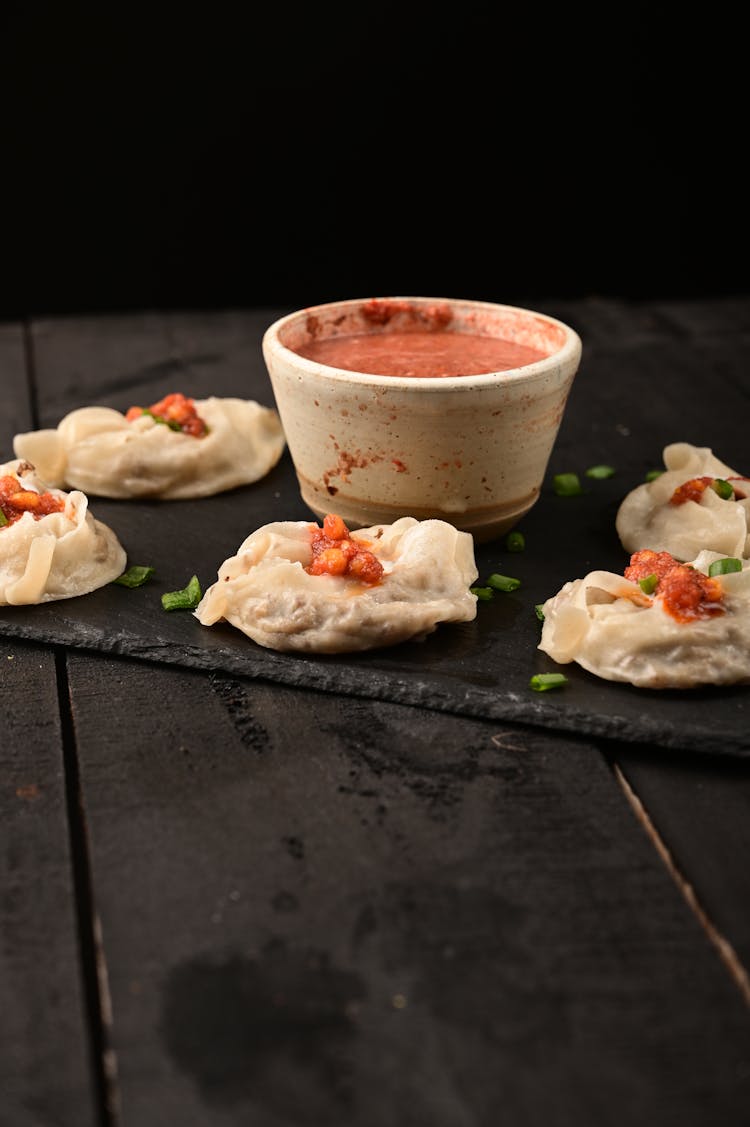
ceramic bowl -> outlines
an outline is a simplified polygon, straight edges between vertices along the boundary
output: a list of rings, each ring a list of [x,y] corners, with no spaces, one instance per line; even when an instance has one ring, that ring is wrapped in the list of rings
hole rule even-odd
[[[266,329],[262,344],[264,358],[304,503],[319,517],[334,511],[352,528],[392,522],[402,516],[444,519],[483,542],[507,533],[536,502],[581,356],[581,341],[575,330],[549,315],[509,305],[448,298],[407,297],[350,299],[300,309],[278,319]],[[446,332],[472,337],[487,337],[532,351],[513,367],[476,374],[385,375],[343,367],[340,360],[322,362],[300,354],[334,339],[377,333],[376,346],[393,347],[394,370],[400,333],[423,333],[426,329],[442,348]]]

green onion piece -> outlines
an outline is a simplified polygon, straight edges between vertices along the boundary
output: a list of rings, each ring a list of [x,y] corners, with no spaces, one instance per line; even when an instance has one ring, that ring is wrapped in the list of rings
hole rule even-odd
[[[585,472],[588,477],[601,480],[606,479],[614,475],[615,471],[613,467],[605,464],[598,464],[587,468]]]
[[[470,587],[470,592],[480,601],[490,601],[494,597],[494,593],[491,587],[482,587],[476,586],[474,587]]]
[[[544,621],[545,617],[544,608],[544,603],[535,604],[534,608],[537,617],[540,621]]]
[[[716,478],[711,483],[711,485],[714,490],[721,499],[729,500],[734,498],[734,490],[731,484],[727,480]]]
[[[161,600],[163,608],[168,611],[180,609],[195,609],[200,601],[202,596],[200,585],[195,574],[184,589],[163,594]]]
[[[155,571],[154,567],[148,566],[132,565],[121,575],[112,582],[130,588],[135,588],[144,584]]]
[[[0,527],[7,526],[10,522],[6,516],[2,509],[0,509]]]
[[[556,494],[560,496],[572,496],[582,494],[582,489],[579,477],[577,473],[560,473],[553,476],[553,488]]]
[[[655,480],[665,472],[664,470],[656,469],[652,469],[647,472],[645,476],[645,482],[651,482]]]
[[[488,585],[493,589],[505,592],[509,592],[515,590],[521,586],[521,581],[516,578],[510,577],[495,573],[489,576],[487,580]]]
[[[170,429],[178,432],[182,430],[181,425],[175,420],[171,420],[153,413],[153,412],[148,409],[143,409],[142,414],[150,417],[158,424],[165,425]]]
[[[525,548],[525,538],[522,532],[516,530],[509,532],[505,539],[505,545],[507,550],[511,552],[522,552]]]
[[[742,563],[740,559],[730,557],[726,557],[712,562],[709,567],[708,574],[711,577],[742,571]]]
[[[562,687],[567,683],[567,678],[564,674],[558,673],[544,673],[532,675],[528,686],[535,691],[539,692]]]
[[[638,584],[641,590],[647,595],[651,595],[657,587],[659,581],[658,574],[652,573],[638,580]]]

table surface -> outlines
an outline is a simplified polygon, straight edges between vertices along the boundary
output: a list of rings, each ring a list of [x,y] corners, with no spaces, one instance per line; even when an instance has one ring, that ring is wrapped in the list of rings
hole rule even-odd
[[[448,630],[402,669],[373,654],[347,679],[345,661],[324,677],[321,663],[234,662],[218,647],[215,665],[176,638],[152,649],[93,630],[100,603],[70,599],[66,619],[4,612],[0,626],[2,900],[0,904],[0,1127],[235,1127],[422,1127],[628,1127],[638,1121],[669,1127],[746,1127],[750,1119],[750,762],[743,716],[750,688],[686,699],[685,723],[673,698],[622,689],[623,708],[573,681],[583,707],[551,713],[488,707],[486,693],[464,708],[453,690],[412,675],[452,653]],[[594,298],[537,305],[576,327],[585,350],[548,473],[609,461],[618,475],[592,505],[611,517],[616,496],[674,440],[704,445],[745,473],[750,374],[750,298],[638,303]],[[178,389],[197,396],[252,393],[272,405],[259,348],[263,330],[283,309],[62,317],[0,326],[0,460],[10,460],[14,433],[56,423],[68,409],[96,402],[124,408]],[[304,517],[287,454],[263,487],[284,520]],[[173,536],[180,509],[151,506],[144,543]],[[255,510],[249,493],[240,491],[215,503],[237,508],[238,544]],[[548,497],[523,522],[539,552]],[[613,548],[584,506],[585,547]],[[92,510],[116,527],[117,503],[92,502]],[[191,554],[183,544],[175,556],[190,577]],[[128,552],[135,552],[133,513],[129,508]]]

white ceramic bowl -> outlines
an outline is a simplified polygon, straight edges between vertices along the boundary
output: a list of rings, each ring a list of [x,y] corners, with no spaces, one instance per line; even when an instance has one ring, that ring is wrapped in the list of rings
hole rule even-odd
[[[353,528],[392,522],[402,516],[444,519],[483,542],[504,534],[535,504],[581,356],[581,340],[573,329],[551,316],[522,308],[472,300],[420,297],[342,300],[299,310],[274,321],[263,334],[263,354],[304,502],[319,517],[335,511]],[[437,340],[447,331],[491,337],[536,350],[534,361],[502,371],[444,376],[382,375],[352,370],[299,355],[317,341],[366,333],[384,336],[427,329]]]

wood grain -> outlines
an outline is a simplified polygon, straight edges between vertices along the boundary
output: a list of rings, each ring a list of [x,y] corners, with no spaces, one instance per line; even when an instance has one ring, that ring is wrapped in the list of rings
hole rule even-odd
[[[634,749],[621,747],[612,755],[648,818],[657,828],[670,867],[678,881],[684,883],[687,896],[694,899],[722,942],[728,945],[727,959],[750,1005],[750,920],[747,909],[750,898],[750,881],[746,860],[750,852],[750,767],[730,758],[707,761],[704,757],[686,756],[666,764],[657,748]]]
[[[123,1125],[145,1127],[164,1122],[254,1124],[489,1124],[500,1122],[631,1125],[658,1110],[660,1125],[743,1127],[750,1090],[750,1025],[743,1001],[630,810],[600,754],[587,743],[411,709],[132,663],[70,655],[73,708],[91,833],[95,881],[111,982]]]
[[[0,714],[3,718],[0,757],[0,985],[3,1015],[0,1024],[0,1127],[84,1127],[95,1122],[95,1104],[78,939],[55,656],[52,651],[36,645],[4,639],[0,645]],[[31,425],[34,416],[32,387],[27,379],[23,328],[18,325],[1,325],[0,330],[0,449],[3,461],[12,459],[12,434]]]

